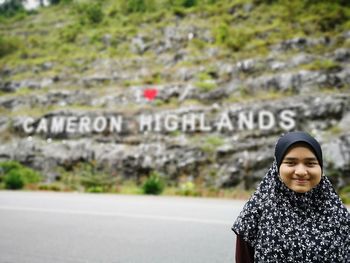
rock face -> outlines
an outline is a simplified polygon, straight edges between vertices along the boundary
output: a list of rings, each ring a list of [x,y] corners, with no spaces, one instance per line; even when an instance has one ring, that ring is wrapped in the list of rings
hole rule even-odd
[[[117,132],[86,132],[79,134],[71,133],[64,131],[55,133],[51,132],[34,132],[39,128],[41,120],[49,120],[58,116],[71,117],[78,121],[83,116],[92,120],[97,118],[120,115],[114,112],[58,111],[33,119],[33,129],[32,133],[26,133],[23,128],[26,118],[22,117],[14,119],[12,127],[8,128],[18,138],[1,145],[0,154],[2,160],[14,159],[48,173],[58,166],[69,168],[80,162],[95,162],[101,170],[105,169],[127,178],[138,178],[154,170],[161,172],[173,179],[184,173],[195,177],[202,176],[207,179],[215,171],[215,180],[210,182],[220,187],[236,185],[244,183],[251,187],[260,180],[273,160],[274,145],[279,135],[286,131],[279,123],[279,113],[283,111],[293,112],[294,129],[311,131],[320,141],[324,147],[326,166],[346,175],[350,169],[350,147],[347,121],[350,110],[350,93],[318,96],[296,96],[273,102],[269,101],[258,103],[237,103],[214,108],[210,106],[162,111],[157,110],[147,113],[153,118],[149,130],[143,132],[129,124],[137,122],[140,113],[130,116],[124,116],[125,124],[121,125],[122,129]],[[227,125],[214,132],[201,129],[197,122],[195,130],[190,129],[182,134],[174,135],[164,128],[160,130],[156,130],[155,115],[177,117],[179,121],[179,127],[184,127],[182,121],[186,120],[180,117],[195,114],[194,116],[205,116],[206,128],[214,128],[221,116],[227,116],[232,124],[232,130]],[[251,122],[253,127],[240,126],[239,116],[248,116],[253,113],[254,119],[258,118],[258,112],[269,112],[275,118],[272,126],[267,122],[268,128],[259,127],[259,120]],[[328,131],[339,122],[338,136],[330,136]],[[211,142],[212,137],[220,139],[220,145]],[[345,182],[338,178],[336,182],[342,186]]]
[[[0,98],[0,107],[4,113],[0,119],[0,160],[15,160],[40,170],[52,181],[58,176],[57,167],[70,169],[81,162],[93,162],[99,170],[127,178],[139,178],[157,170],[173,181],[185,176],[194,179],[199,178],[204,185],[219,187],[237,186],[247,188],[254,188],[267,171],[273,159],[274,145],[280,135],[290,130],[303,130],[312,133],[321,143],[324,150],[325,169],[338,189],[350,183],[350,63],[350,49],[339,46],[339,41],[325,37],[290,39],[271,47],[267,57],[253,57],[238,61],[217,58],[219,50],[213,47],[203,51],[203,58],[215,62],[199,63],[195,66],[186,66],[186,62],[199,60],[194,54],[190,54],[186,48],[193,41],[214,42],[210,32],[197,26],[184,26],[180,25],[166,27],[158,32],[159,38],[151,38],[146,35],[137,35],[130,39],[130,50],[140,57],[120,60],[98,59],[89,63],[73,61],[80,69],[71,73],[69,68],[55,76],[20,79],[12,77],[30,71],[42,73],[55,68],[58,64],[48,61],[34,68],[3,68],[1,72],[0,90],[3,94]],[[322,45],[332,51],[321,56],[308,53],[309,48]],[[143,55],[152,50],[158,56],[152,61]],[[113,41],[109,34],[102,39],[106,46]],[[296,53],[291,56],[285,55],[292,50]],[[156,79],[167,80],[160,85]],[[338,37],[346,41],[345,33]]]

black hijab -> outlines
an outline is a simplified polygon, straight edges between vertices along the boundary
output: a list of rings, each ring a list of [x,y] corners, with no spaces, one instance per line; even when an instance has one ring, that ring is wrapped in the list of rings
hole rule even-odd
[[[321,167],[322,168],[323,168],[323,164],[322,151],[320,146],[316,139],[304,132],[300,132],[296,131],[298,132],[290,132],[280,138],[277,143],[275,149],[275,158],[278,169],[279,168],[286,153],[289,148],[293,145],[297,143],[304,143],[308,145],[315,155]]]
[[[278,263],[291,262],[305,263],[312,262],[318,263],[323,262],[350,262],[350,215],[346,208],[341,201],[327,177],[322,175],[320,183],[316,187],[305,193],[297,193],[287,187],[279,178],[278,169],[287,150],[294,144],[300,142],[306,143],[313,151],[322,168],[323,166],[321,147],[314,138],[303,132],[291,132],[278,139],[275,150],[275,160],[255,192],[245,206],[232,227],[233,232],[239,235],[253,247],[255,252],[254,257],[254,262],[274,262]]]

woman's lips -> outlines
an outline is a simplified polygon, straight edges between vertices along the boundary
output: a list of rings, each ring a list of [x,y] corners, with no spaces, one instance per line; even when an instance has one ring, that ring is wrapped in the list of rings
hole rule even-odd
[[[295,179],[296,183],[301,184],[305,184],[309,181],[306,179],[295,178],[294,181]]]

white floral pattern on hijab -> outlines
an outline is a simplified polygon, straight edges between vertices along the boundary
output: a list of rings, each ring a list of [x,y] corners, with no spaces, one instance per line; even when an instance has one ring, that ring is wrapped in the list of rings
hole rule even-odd
[[[232,227],[233,231],[239,235],[253,247],[255,252],[254,257],[254,262],[272,262],[281,263],[290,262],[307,263],[311,262],[316,263],[333,262],[350,263],[350,214],[341,201],[327,177],[322,176],[320,183],[307,193],[298,193],[290,190],[279,178],[275,161],[257,189],[245,206]]]

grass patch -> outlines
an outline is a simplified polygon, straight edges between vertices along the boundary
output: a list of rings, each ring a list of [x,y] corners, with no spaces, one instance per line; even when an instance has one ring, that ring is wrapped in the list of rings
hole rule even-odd
[[[198,145],[201,150],[209,154],[213,154],[216,150],[218,147],[222,146],[225,142],[225,140],[221,137],[217,135],[207,135],[209,136],[204,136],[194,137],[192,140],[195,145]]]
[[[197,77],[198,81],[196,81],[194,85],[198,88],[204,92],[208,92],[216,88],[217,86],[217,85],[212,75],[211,75],[207,72],[200,72]]]
[[[139,195],[143,194],[142,188],[138,185],[137,184],[135,181],[131,180],[127,180],[121,183],[121,184],[117,186],[117,190],[116,192],[120,194],[133,195]]]
[[[339,136],[343,131],[343,129],[338,125],[335,125],[331,126],[331,127],[327,129],[327,131],[329,134],[329,136]]]
[[[69,189],[63,184],[59,182],[55,182],[53,183],[42,183],[37,186],[37,188],[31,190],[51,191],[59,192],[62,191],[69,191]]]
[[[21,50],[23,47],[22,43],[20,39],[16,37],[12,37],[4,36],[0,35],[0,58],[4,57],[18,50]]]
[[[236,103],[260,101],[279,100],[293,95],[293,93],[292,88],[285,92],[282,92],[274,90],[264,91],[259,90],[252,94],[244,87],[242,87],[240,91],[240,94],[234,94],[227,98],[223,101],[225,104],[230,103]]]
[[[341,65],[338,63],[332,60],[327,59],[323,59],[321,60],[316,60],[308,64],[301,66],[302,69],[313,71],[317,71],[321,70],[330,71],[339,70],[341,69]]]
[[[115,191],[117,183],[117,178],[112,174],[106,172],[97,167],[94,161],[84,163],[82,162],[78,163],[67,169],[60,168],[58,171],[60,175],[60,183],[64,184],[67,189],[94,193],[111,192]]]

